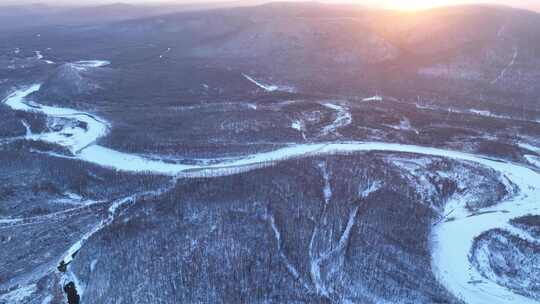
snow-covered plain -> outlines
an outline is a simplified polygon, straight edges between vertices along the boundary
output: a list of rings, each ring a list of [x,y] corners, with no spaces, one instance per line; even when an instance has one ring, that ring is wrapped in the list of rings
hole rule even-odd
[[[446,205],[444,214],[451,214],[453,218],[437,223],[432,232],[432,267],[438,279],[453,294],[467,303],[483,304],[514,303],[539,303],[534,300],[518,294],[483,277],[470,261],[469,254],[476,238],[484,232],[497,228],[505,230],[511,219],[531,214],[536,215],[540,214],[538,203],[540,199],[540,174],[524,166],[461,152],[421,146],[374,142],[345,142],[294,144],[273,151],[254,154],[235,159],[216,161],[208,165],[187,165],[176,163],[167,163],[109,149],[96,144],[97,139],[107,134],[108,124],[95,116],[70,109],[41,106],[26,100],[27,96],[40,89],[38,84],[29,88],[16,91],[5,100],[5,104],[14,110],[41,113],[51,118],[67,118],[87,124],[87,128],[71,130],[73,134],[67,139],[60,134],[40,135],[32,134],[28,140],[41,140],[67,147],[73,152],[73,156],[68,156],[105,167],[132,172],[145,172],[176,176],[221,176],[271,165],[279,161],[310,156],[344,154],[374,151],[410,153],[429,156],[435,156],[476,163],[494,170],[500,173],[519,188],[518,194],[507,198],[496,206],[485,208],[474,214],[466,208],[466,201],[458,199],[452,200]],[[78,250],[85,238],[79,243],[75,244],[62,260],[68,264],[73,253]],[[115,214],[115,204],[110,209],[111,214]],[[331,195],[329,190],[326,194]]]

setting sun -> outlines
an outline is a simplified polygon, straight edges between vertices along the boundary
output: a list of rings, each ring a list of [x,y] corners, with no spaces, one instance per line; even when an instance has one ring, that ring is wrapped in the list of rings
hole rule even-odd
[[[442,6],[465,5],[470,4],[487,3],[499,5],[506,5],[540,11],[540,5],[538,0],[485,0],[487,1],[479,0],[323,0],[323,2],[334,3],[344,2],[370,6],[381,7],[389,9],[405,10],[409,11],[425,9]]]
[[[382,8],[396,10],[403,10],[410,11],[426,9],[443,6],[447,6],[463,4],[467,4],[478,3],[478,1],[472,0],[322,0],[321,2],[332,4],[336,4],[340,3],[362,5],[362,6]]]
[[[398,0],[388,0],[383,2],[385,7],[393,9],[406,10],[416,10],[430,8],[434,7],[439,6],[451,5],[456,3],[456,1],[444,0],[410,0],[406,1]]]

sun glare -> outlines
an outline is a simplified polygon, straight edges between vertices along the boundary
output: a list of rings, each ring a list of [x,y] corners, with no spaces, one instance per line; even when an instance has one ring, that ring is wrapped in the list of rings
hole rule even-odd
[[[450,5],[454,2],[453,1],[447,0],[389,0],[385,2],[387,7],[393,9],[413,11],[414,10],[418,10],[430,8],[439,6]]]

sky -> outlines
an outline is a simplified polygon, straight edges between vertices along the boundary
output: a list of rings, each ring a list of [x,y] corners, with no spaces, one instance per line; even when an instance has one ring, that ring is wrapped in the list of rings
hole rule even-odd
[[[379,3],[380,4],[387,7],[402,9],[416,9],[427,8],[435,6],[454,5],[462,4],[481,3],[487,3],[507,5],[517,7],[534,8],[532,7],[539,8],[540,6],[540,0],[494,0],[490,1],[460,0],[381,0],[373,1],[369,0],[369,2]],[[368,2],[366,1],[356,1],[359,2]]]
[[[478,3],[489,3],[507,5],[517,7],[532,9],[540,11],[540,0],[319,0],[320,2],[335,3],[353,3],[362,5],[375,6],[397,9],[405,9],[410,10],[426,8],[437,6],[465,4]],[[153,4],[162,2],[187,4],[217,2],[234,2],[239,0],[0,0],[0,4],[5,3],[36,3],[40,2],[52,4],[62,4],[75,3],[80,5],[85,3],[92,4],[99,4],[116,3],[120,2],[137,4],[146,3],[151,3]],[[246,2],[253,1],[257,3],[264,2],[263,0],[240,0],[245,3]]]

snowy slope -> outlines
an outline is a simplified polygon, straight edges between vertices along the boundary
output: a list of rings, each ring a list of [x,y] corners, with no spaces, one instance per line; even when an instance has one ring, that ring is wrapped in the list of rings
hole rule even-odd
[[[50,118],[67,118],[86,123],[88,128],[72,130],[73,135],[67,139],[59,133],[32,134],[28,140],[41,140],[67,147],[74,152],[74,158],[117,170],[136,172],[149,172],[168,175],[203,176],[222,176],[269,165],[280,161],[317,155],[330,155],[373,151],[400,152],[442,157],[476,163],[499,172],[520,189],[518,194],[493,207],[483,208],[481,213],[472,214],[466,207],[466,201],[454,200],[447,204],[445,214],[451,214],[453,219],[440,222],[435,226],[432,237],[433,243],[432,261],[434,270],[439,280],[451,292],[466,303],[490,304],[503,303],[538,303],[536,301],[518,294],[483,277],[471,263],[469,253],[477,237],[483,233],[495,229],[507,229],[509,220],[529,214],[539,214],[538,205],[540,198],[540,174],[528,168],[514,164],[456,151],[452,151],[428,147],[390,143],[366,142],[350,142],[303,144],[296,144],[269,152],[259,153],[228,161],[218,161],[210,165],[187,165],[162,162],[112,150],[95,144],[96,140],[107,133],[108,124],[90,114],[68,109],[43,106],[29,103],[24,97],[40,89],[38,84],[27,89],[17,91],[8,97],[5,102],[12,110],[42,113]],[[325,192],[327,196],[331,196],[331,190]],[[73,248],[77,249],[77,243]]]

